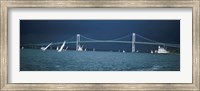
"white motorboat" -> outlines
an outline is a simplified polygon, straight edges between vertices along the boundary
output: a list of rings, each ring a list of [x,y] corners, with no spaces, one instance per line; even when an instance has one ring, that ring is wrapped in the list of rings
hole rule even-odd
[[[157,53],[168,53],[170,52],[165,49],[165,48],[158,46],[158,50]]]

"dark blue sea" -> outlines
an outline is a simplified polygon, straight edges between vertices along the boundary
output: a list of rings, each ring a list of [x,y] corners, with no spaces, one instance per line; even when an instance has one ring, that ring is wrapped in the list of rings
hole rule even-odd
[[[59,52],[55,50],[50,50],[42,51],[38,49],[22,49],[24,50],[20,50],[20,71],[180,71],[180,55],[176,54],[160,54],[140,53],[132,53],[112,52],[82,51],[83,52],[70,50]]]

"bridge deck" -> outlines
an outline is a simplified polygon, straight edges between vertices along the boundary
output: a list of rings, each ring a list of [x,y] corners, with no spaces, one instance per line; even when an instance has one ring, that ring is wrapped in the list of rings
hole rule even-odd
[[[103,40],[96,40],[94,41],[79,41],[79,43],[124,43],[131,44],[132,42],[133,41],[117,41]],[[136,44],[140,44],[155,45],[164,45],[170,47],[177,47],[177,48],[181,46],[179,44],[175,44],[163,43],[159,43],[145,42],[134,42]],[[66,44],[72,44],[77,42],[75,41],[68,41],[70,42],[66,42]],[[40,46],[44,45],[48,45],[48,43],[43,43],[45,44],[28,44],[31,45],[42,45]],[[57,43],[53,43],[52,45],[56,45],[64,43],[62,42],[55,42]]]

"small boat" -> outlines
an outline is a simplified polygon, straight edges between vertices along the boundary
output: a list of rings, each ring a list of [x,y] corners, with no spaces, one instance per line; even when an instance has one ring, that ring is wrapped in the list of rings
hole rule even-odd
[[[65,49],[66,51],[68,49],[68,45]]]
[[[68,49],[68,45],[65,49],[62,50],[66,51]]]
[[[121,52],[125,53],[125,50],[124,50]]]
[[[169,51],[168,51],[163,47],[158,46],[158,50],[157,53],[169,53]]]
[[[25,47],[21,47],[22,51],[24,48]]]
[[[79,45],[77,51],[83,51],[83,45],[82,47],[80,46]]]
[[[158,50],[155,50],[154,53],[158,53]]]

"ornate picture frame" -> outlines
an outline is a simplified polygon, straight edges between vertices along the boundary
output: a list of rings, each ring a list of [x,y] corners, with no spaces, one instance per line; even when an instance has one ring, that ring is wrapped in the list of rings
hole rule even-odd
[[[1,83],[0,84],[0,88],[2,91],[13,90],[26,90],[24,91],[31,90],[70,90],[68,91],[75,90],[92,90],[90,91],[99,90],[104,90],[102,91],[111,90],[174,90],[172,91],[181,90],[186,90],[199,91],[200,89],[200,83],[199,85],[200,78],[200,42],[200,27],[199,29],[200,23],[200,1],[198,0],[157,0],[159,1],[151,0],[116,0],[117,1],[109,0],[105,1],[105,0],[96,1],[88,0],[84,1],[80,0],[56,0],[58,1],[50,0],[0,0],[0,9],[1,15],[0,22],[1,20],[0,29],[1,29],[0,36],[0,53],[0,79]],[[8,68],[8,61],[9,57],[8,44],[8,12],[9,8],[73,8],[71,7],[76,8],[131,8],[185,8],[192,8],[192,19],[193,17],[192,24],[193,29],[192,32],[192,74],[193,76],[192,83],[157,83],[153,84],[147,83],[119,83],[115,84],[109,83],[80,83],[76,84],[66,83],[65,84],[61,83],[58,84],[54,83],[42,83],[38,84],[32,83],[31,84],[27,83],[8,83],[8,75],[9,77]]]

